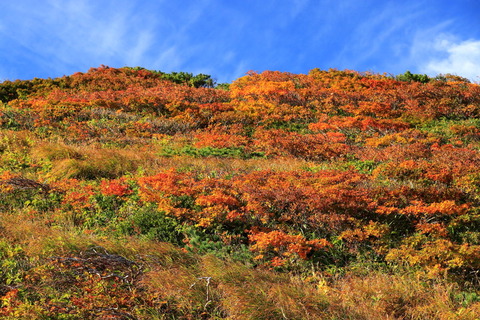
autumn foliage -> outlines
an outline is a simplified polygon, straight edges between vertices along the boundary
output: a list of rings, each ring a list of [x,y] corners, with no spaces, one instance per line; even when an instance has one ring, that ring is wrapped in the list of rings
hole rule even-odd
[[[215,87],[206,75],[169,74],[138,68],[102,67],[60,78],[0,83],[0,316],[6,319],[428,319],[476,319],[480,310],[480,86],[459,77],[406,78],[348,71],[312,69],[307,75],[273,71],[251,72],[227,85]]]

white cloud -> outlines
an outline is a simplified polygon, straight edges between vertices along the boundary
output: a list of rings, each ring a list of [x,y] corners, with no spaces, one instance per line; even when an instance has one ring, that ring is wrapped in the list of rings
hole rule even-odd
[[[480,40],[472,40],[474,39],[460,41],[447,34],[438,36],[431,44],[433,53],[421,66],[421,71],[430,74],[443,74],[450,73],[465,77],[473,81],[478,82],[480,79]]]

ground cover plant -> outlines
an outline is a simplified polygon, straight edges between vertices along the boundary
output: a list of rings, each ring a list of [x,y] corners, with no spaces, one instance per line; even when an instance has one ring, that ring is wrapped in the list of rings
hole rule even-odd
[[[152,71],[141,68],[110,68],[104,66],[60,78],[0,83],[0,317],[10,319],[479,319],[480,309],[480,86],[458,76],[442,75],[435,78],[407,73],[396,77],[350,71],[312,69],[307,75],[278,72],[249,73],[229,84],[217,85],[209,76]]]

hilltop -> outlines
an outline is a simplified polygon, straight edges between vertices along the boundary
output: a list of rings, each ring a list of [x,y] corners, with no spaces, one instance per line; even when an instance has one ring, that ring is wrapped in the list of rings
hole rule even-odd
[[[0,315],[8,319],[477,319],[480,307],[480,85],[457,76],[443,75],[433,78],[408,72],[397,77],[348,71],[312,69],[307,75],[268,71],[260,73],[251,72],[229,84],[216,84],[209,75],[152,71],[141,68],[102,67],[60,78],[0,82]]]

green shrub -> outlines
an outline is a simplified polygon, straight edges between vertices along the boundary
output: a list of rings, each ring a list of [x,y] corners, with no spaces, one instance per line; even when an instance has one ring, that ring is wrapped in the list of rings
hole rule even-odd
[[[197,148],[190,145],[187,145],[180,148],[173,148],[169,146],[164,146],[159,156],[167,157],[178,156],[185,155],[183,156],[200,157],[206,157],[229,158],[238,158],[245,159],[260,158],[264,157],[264,152],[247,152],[242,148],[218,148],[207,146],[208,147]]]
[[[401,74],[396,76],[396,80],[400,81],[411,82],[416,82],[427,83],[432,79],[425,74],[413,74],[409,71],[407,71],[403,74]]]
[[[179,245],[183,243],[182,241],[184,237],[180,230],[181,230],[180,226],[176,220],[165,215],[164,212],[158,211],[155,205],[147,205],[138,208],[135,213],[129,216],[118,225],[120,233],[128,235],[140,235],[150,240],[154,240],[172,243]]]
[[[23,278],[23,274],[30,268],[30,264],[27,258],[24,253],[23,249],[19,246],[13,245],[3,240],[4,241],[0,241],[0,291],[3,286],[13,286],[21,282]]]
[[[234,261],[238,261],[243,263],[247,263],[251,262],[253,256],[247,245],[245,244],[246,240],[239,236],[237,241],[233,241],[229,244],[225,243],[219,235],[214,232],[207,232],[204,230],[190,226],[186,226],[182,228],[182,230],[188,240],[188,244],[187,248],[191,251],[201,255],[212,254],[219,258],[227,258]],[[216,232],[220,234],[220,231]]]

